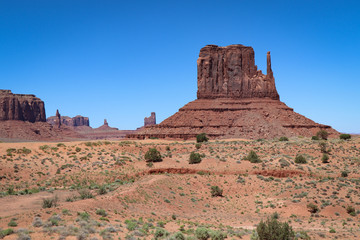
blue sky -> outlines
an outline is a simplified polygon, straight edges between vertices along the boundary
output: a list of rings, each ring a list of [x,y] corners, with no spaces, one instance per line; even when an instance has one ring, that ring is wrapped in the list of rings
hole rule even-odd
[[[271,50],[273,71],[281,100],[296,111],[317,122],[330,125],[341,132],[360,133],[359,80],[360,52],[360,4],[355,1],[158,1],[31,0],[0,1],[0,89],[10,89],[15,93],[33,93],[45,102],[47,116],[53,116],[58,108],[62,115],[74,116],[78,114],[89,117],[91,126],[100,127],[105,117],[111,126],[121,129],[133,129],[143,125],[143,118],[155,111],[159,122],[170,116],[188,102],[196,99],[197,83],[197,60],[200,48],[208,44],[224,45],[241,44],[254,47],[256,64],[266,73],[266,52]]]

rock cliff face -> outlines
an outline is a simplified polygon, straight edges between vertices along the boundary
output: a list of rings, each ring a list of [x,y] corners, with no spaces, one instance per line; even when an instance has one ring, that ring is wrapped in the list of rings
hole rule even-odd
[[[35,95],[25,94],[14,94],[9,90],[0,90],[0,121],[13,120],[27,121],[32,123],[37,122],[45,122],[46,120],[45,110],[44,103],[41,99],[37,98]]]
[[[198,99],[229,98],[270,98],[276,100],[280,99],[276,89],[273,74],[271,67],[271,62],[270,51],[267,55],[267,75],[265,75],[259,70],[255,64],[254,51],[252,47],[248,47],[241,45],[232,45],[225,47],[219,47],[215,45],[208,45],[201,49],[197,62],[198,70],[198,88],[197,95]]]
[[[280,101],[275,85],[275,81],[271,66],[271,59],[270,52],[267,53],[267,76],[258,70],[255,64],[254,49],[241,45],[232,45],[225,47],[219,47],[215,45],[209,45],[201,49],[197,62],[198,68],[198,84],[197,99],[187,104],[176,113],[159,124],[142,128],[134,134],[129,134],[128,137],[141,139],[148,138],[180,138],[185,139],[194,138],[197,134],[204,133],[213,138],[243,138],[247,139],[272,138],[283,136],[311,136],[321,129],[326,129],[332,136],[339,133],[327,125],[319,124],[295,112],[284,103]]]
[[[57,111],[56,116],[54,116],[47,118],[47,122],[53,125],[57,126],[64,125],[72,127],[87,126],[89,126],[89,118],[78,115],[72,118],[71,118],[67,116],[58,116],[58,112]],[[59,119],[60,117],[60,121],[59,123]]]

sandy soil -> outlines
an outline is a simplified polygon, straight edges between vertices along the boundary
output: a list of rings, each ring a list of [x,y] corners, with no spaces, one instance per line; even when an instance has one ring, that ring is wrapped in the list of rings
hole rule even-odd
[[[332,139],[325,141],[330,163],[322,163],[323,154],[320,150],[319,141],[313,141],[307,138],[293,138],[286,142],[275,140],[248,141],[243,139],[204,142],[198,150],[194,141],[149,140],[137,141],[104,141],[52,143],[44,142],[0,143],[0,229],[10,228],[16,231],[3,239],[25,239],[28,235],[32,239],[94,239],[147,239],[158,238],[165,230],[169,237],[179,232],[190,239],[196,236],[196,229],[203,227],[207,228],[211,234],[222,232],[230,239],[250,239],[253,230],[260,221],[277,212],[280,221],[288,221],[299,237],[307,235],[313,239],[360,239],[359,211],[360,200],[359,193],[360,137],[356,137],[347,141]],[[144,159],[145,152],[154,147],[162,154],[162,161],[148,166]],[[191,152],[197,152],[203,156],[200,164],[189,164],[189,156]],[[252,163],[244,159],[252,149],[260,157],[261,163]],[[212,197],[211,186],[219,186],[223,191],[222,196]],[[54,200],[56,195],[57,199],[56,205],[44,209],[44,200]],[[308,161],[304,164],[295,164],[295,157],[300,154]],[[316,205],[319,210],[315,213],[311,213],[308,207],[310,203]]]

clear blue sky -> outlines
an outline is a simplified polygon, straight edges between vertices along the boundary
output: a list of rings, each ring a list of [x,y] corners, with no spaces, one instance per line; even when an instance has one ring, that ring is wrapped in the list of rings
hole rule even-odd
[[[159,122],[170,116],[188,102],[196,99],[197,83],[197,60],[200,48],[208,44],[220,45],[243,44],[255,48],[256,65],[266,73],[266,52],[271,51],[273,69],[277,88],[281,98],[289,107],[319,123],[328,124],[343,132],[360,133],[360,4],[356,1],[315,1],[311,0],[293,1],[194,1],[160,1],[46,0],[2,0],[0,4],[0,89],[10,89],[15,93],[33,93],[45,101],[47,116],[52,116],[58,108],[62,115],[74,116],[78,114],[89,117],[91,126],[100,127],[105,117],[111,126],[121,129],[133,129],[143,125],[143,118],[155,111]]]

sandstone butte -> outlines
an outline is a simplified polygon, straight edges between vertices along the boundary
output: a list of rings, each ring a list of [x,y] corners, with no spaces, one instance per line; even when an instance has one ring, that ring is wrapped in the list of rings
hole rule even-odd
[[[197,63],[198,74],[197,79],[198,88],[197,99],[187,104],[176,113],[157,125],[144,127],[134,134],[127,135],[127,137],[140,139],[151,138],[169,138],[188,139],[193,138],[200,133],[205,133],[212,138],[237,138],[256,139],[263,138],[268,139],[283,136],[291,137],[296,136],[311,136],[321,129],[326,130],[331,136],[339,133],[328,125],[319,124],[297,113],[281,101],[275,85],[275,81],[272,69],[270,52],[267,53],[267,75],[262,73],[255,64],[255,56],[253,48],[239,44],[222,47],[215,45],[207,45],[201,49]]]
[[[70,140],[79,138],[81,136],[65,127],[62,128],[54,127],[50,124],[46,122],[46,118],[44,102],[42,100],[31,94],[14,94],[9,90],[0,90],[0,139],[12,139],[16,141],[21,140],[56,140],[65,139]]]

